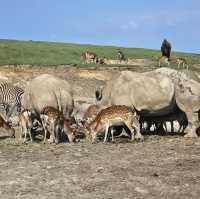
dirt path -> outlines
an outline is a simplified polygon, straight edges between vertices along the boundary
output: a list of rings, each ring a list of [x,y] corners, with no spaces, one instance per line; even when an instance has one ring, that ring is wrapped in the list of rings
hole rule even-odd
[[[120,199],[129,198],[154,198],[158,199],[163,198],[179,198],[183,199],[194,198],[199,198],[200,190],[199,186],[200,180],[200,171],[199,173],[200,158],[199,154],[200,148],[200,139],[191,140],[187,140],[182,137],[159,137],[149,137],[144,143],[94,144],[85,143],[71,144],[47,145],[39,144],[20,145],[11,143],[1,141],[0,146],[0,198],[18,198],[22,199],[37,198],[43,199],[78,198],[93,199],[99,198],[103,199],[112,198]]]

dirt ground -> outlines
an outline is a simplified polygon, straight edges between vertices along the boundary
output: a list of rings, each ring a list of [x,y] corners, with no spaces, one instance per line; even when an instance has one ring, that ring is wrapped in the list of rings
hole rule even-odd
[[[91,144],[85,140],[72,144],[65,143],[56,145],[52,144],[43,144],[39,142],[31,144],[20,144],[18,139],[5,138],[6,133],[1,130],[0,137],[0,199],[11,199],[15,198],[24,199],[59,199],[66,198],[73,199],[77,198],[90,199],[120,199],[145,198],[149,199],[154,198],[158,199],[167,198],[174,199],[179,198],[183,199],[196,198],[200,198],[200,173],[199,169],[200,163],[200,139],[186,139],[179,135],[170,136],[146,135],[144,142],[131,142],[126,139],[117,139],[115,143],[102,144],[104,143]],[[2,67],[0,71],[0,77],[6,77],[10,81],[25,88],[27,81],[40,74],[45,73],[55,74],[66,79],[73,85],[76,104],[82,105],[86,106],[94,102],[94,91],[97,86],[105,84],[104,83],[120,71],[118,70],[86,70],[63,66],[58,69],[57,67],[49,68],[32,67],[27,70]],[[147,70],[144,67],[141,71]]]

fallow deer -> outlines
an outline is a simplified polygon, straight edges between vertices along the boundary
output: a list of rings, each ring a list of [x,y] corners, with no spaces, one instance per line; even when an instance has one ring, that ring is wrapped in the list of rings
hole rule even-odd
[[[31,135],[31,130],[33,126],[32,115],[31,111],[27,109],[25,109],[20,113],[19,118],[19,125],[21,129],[21,134],[20,136],[21,140],[23,135],[24,135],[24,139],[23,143],[27,142],[26,141],[27,135],[28,133],[31,141],[31,142],[33,141],[32,134]]]
[[[139,121],[136,114],[135,110],[131,109],[130,107],[118,105],[114,105],[112,106],[104,109],[100,111],[96,117],[90,124],[86,125],[86,131],[90,134],[92,138],[92,142],[95,142],[97,135],[105,131],[104,142],[106,142],[108,134],[109,127],[121,125],[125,124],[130,130],[131,132],[131,140],[134,140],[134,138],[141,139],[144,137],[140,134],[139,129]]]

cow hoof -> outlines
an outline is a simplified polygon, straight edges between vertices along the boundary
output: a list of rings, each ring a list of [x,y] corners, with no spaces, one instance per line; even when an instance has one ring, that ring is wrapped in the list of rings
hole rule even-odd
[[[184,138],[197,138],[198,137],[196,133],[188,133],[184,135]]]

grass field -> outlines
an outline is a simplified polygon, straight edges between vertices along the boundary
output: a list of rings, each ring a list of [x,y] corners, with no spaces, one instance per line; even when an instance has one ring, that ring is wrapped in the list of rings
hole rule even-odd
[[[6,40],[0,40],[0,65],[19,64],[44,65],[55,65],[76,64],[82,66],[88,66],[85,64],[83,64],[81,58],[80,59],[81,54],[87,50],[92,51],[98,54],[99,56],[104,57],[111,59],[116,59],[116,54],[119,47],[109,46],[82,45],[77,44],[59,43],[50,42],[28,41]],[[154,59],[160,55],[160,51],[156,50],[136,48],[120,48],[125,54],[127,58],[143,58]],[[195,54],[172,52],[172,59],[178,56],[185,57],[190,64],[195,64],[200,63],[200,55]]]

